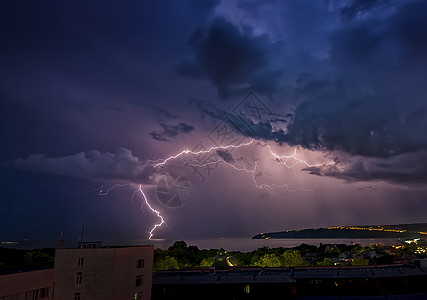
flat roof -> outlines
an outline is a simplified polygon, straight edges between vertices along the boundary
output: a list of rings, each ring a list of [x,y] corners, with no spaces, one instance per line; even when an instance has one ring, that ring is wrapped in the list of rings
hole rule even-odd
[[[0,276],[3,275],[7,275],[17,273],[45,270],[49,269],[53,269],[54,265],[53,263],[37,263],[39,264],[19,265],[5,266],[0,268]]]
[[[153,284],[199,284],[222,283],[268,283],[287,283],[294,282],[299,279],[334,279],[375,278],[396,277],[419,276],[427,276],[427,269],[420,268],[412,265],[391,265],[389,266],[343,267],[295,268],[252,268],[237,268],[226,270],[200,269],[167,271],[155,272],[153,275]]]
[[[118,249],[129,248],[148,247],[153,247],[155,246],[150,244],[146,244],[144,245],[138,245],[120,246],[121,245],[115,246],[116,245],[109,246],[105,245],[100,247],[94,248],[81,248],[77,247],[69,248],[56,248],[56,250],[88,250],[99,249]],[[96,242],[91,243],[90,241],[88,244],[96,244]]]
[[[268,283],[293,283],[296,281],[285,274],[274,275],[270,274],[264,274],[262,272],[256,272],[250,273],[246,272],[241,274],[237,273],[206,274],[184,273],[156,274],[153,277],[153,285],[159,284],[160,285],[175,285],[198,284],[245,284]]]

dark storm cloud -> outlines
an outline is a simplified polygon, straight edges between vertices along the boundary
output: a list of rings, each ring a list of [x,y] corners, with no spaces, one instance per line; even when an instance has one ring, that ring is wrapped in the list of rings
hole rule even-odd
[[[240,114],[233,114],[217,108],[213,104],[194,98],[190,98],[187,102],[189,106],[193,106],[202,113],[202,117],[207,116],[213,119],[222,120],[226,118],[232,122],[238,129],[240,133],[247,137],[265,141],[274,141],[280,144],[286,143],[289,139],[284,130],[277,126],[278,123],[287,123],[289,120],[282,118],[276,118],[277,114],[271,113],[272,119],[264,120],[255,122],[247,116]],[[291,118],[292,114],[288,114],[285,118]]]
[[[81,108],[78,103],[71,104],[68,98],[57,94],[50,98],[44,97],[40,95],[34,95],[31,102],[21,99],[0,94],[0,135],[2,140],[6,141],[0,148],[0,160],[6,160],[29,155],[31,153],[52,153],[58,155],[63,155],[65,151],[78,151],[78,145],[85,140],[86,132],[79,132],[79,126],[71,123],[69,119],[72,114],[74,121],[80,120],[81,117],[87,114],[87,108]],[[73,140],[68,138],[73,135]],[[60,106],[58,102],[62,102]]]
[[[370,180],[407,181],[420,182],[426,174],[427,166],[417,164],[419,154],[427,149],[427,107],[425,100],[427,89],[423,78],[427,78],[427,36],[424,31],[427,26],[427,3],[423,1],[413,1],[397,4],[395,10],[389,10],[383,13],[378,7],[390,4],[383,1],[353,1],[340,12],[350,17],[330,34],[328,40],[330,50],[328,59],[329,69],[328,73],[315,75],[303,74],[297,79],[294,87],[288,90],[288,97],[292,98],[297,104],[293,113],[289,118],[286,128],[278,126],[271,120],[255,121],[217,109],[210,104],[194,99],[188,102],[206,115],[217,119],[228,118],[239,127],[244,135],[261,140],[288,144],[292,146],[301,146],[307,149],[336,152],[344,152],[359,159],[357,163],[346,164],[344,170],[338,168],[333,172],[312,168],[311,172],[331,176],[359,180]],[[394,157],[405,158],[403,166],[414,169],[414,176],[408,176],[397,162]],[[383,162],[392,161],[388,168],[381,168],[372,163],[371,159]],[[356,14],[363,15],[363,18],[353,18]]]
[[[217,149],[219,150],[216,150],[216,154],[222,158],[226,163],[234,163],[235,161],[232,155],[229,151],[221,149]]]
[[[413,61],[419,62],[422,61],[425,63],[427,59],[427,40],[426,31],[427,21],[425,17],[427,10],[427,2],[423,1],[415,1],[417,2],[410,3],[402,7],[401,10],[390,18],[390,26],[386,32],[389,38],[397,42],[402,62]],[[424,75],[426,71],[424,68]]]
[[[427,108],[424,97],[427,92],[426,86],[421,79],[427,75],[427,37],[423,28],[427,28],[427,3],[423,1],[413,1],[401,6],[394,14],[382,16],[380,12],[366,20],[345,24],[330,35],[330,61],[333,74],[328,78],[319,78],[307,76],[300,77],[292,97],[299,99],[300,104],[295,109],[295,117],[287,129],[290,143],[312,149],[341,150],[354,155],[384,157],[423,150],[427,145],[427,135],[423,129],[427,124]],[[375,1],[355,1],[350,5],[357,7],[363,4],[364,10],[375,4]]]
[[[348,181],[370,181],[381,180],[399,184],[416,184],[425,185],[427,176],[427,150],[423,150],[415,153],[398,155],[388,159],[383,158],[369,159],[358,157],[350,157],[344,156],[340,159],[336,158],[334,164],[306,168],[305,171],[308,171],[312,174],[320,176],[329,176],[339,178]]]
[[[18,0],[0,2],[0,79],[0,128],[2,140],[9,140],[0,150],[0,160],[24,157],[32,153],[42,153],[58,156],[94,149],[108,151],[122,145],[135,151],[138,144],[132,141],[133,127],[141,128],[141,123],[151,121],[132,118],[133,114],[140,112],[140,108],[150,111],[150,119],[163,122],[177,118],[177,113],[171,109],[169,97],[157,94],[164,89],[165,82],[164,73],[171,72],[180,55],[176,50],[185,45],[186,39],[194,29],[208,22],[218,1],[167,1],[159,2],[133,1],[125,3],[96,1],[31,2]],[[116,118],[122,118],[124,122],[117,122]],[[134,109],[129,103],[139,107]]]
[[[295,145],[300,145],[309,149],[339,150],[355,155],[381,157],[389,157],[403,153],[421,150],[427,148],[427,135],[425,131],[420,129],[427,126],[427,107],[421,109],[414,109],[404,112],[392,100],[391,95],[383,94],[374,95],[367,93],[361,93],[336,80],[310,80],[295,91],[305,99],[296,109],[294,119],[287,128],[288,143]]]
[[[341,161],[335,165],[311,169],[311,173],[353,180],[382,180],[404,183],[408,182],[419,183],[427,181],[427,166],[423,163],[427,146],[427,135],[425,129],[427,125],[427,107],[425,101],[427,88],[423,80],[427,75],[427,36],[424,31],[427,26],[427,3],[423,1],[413,1],[405,3],[397,9],[395,13],[378,18],[370,17],[363,22],[357,21],[345,25],[330,36],[330,61],[336,76],[341,80],[325,79],[303,78],[295,90],[295,97],[302,99],[295,111],[295,117],[287,128],[288,143],[311,149],[340,150],[359,158],[350,163]]]
[[[225,118],[237,126],[243,135],[262,141],[271,141],[316,151],[300,151],[308,156],[335,158],[332,164],[306,169],[300,180],[324,186],[325,194],[295,193],[288,197],[285,190],[259,191],[231,169],[223,167],[202,186],[190,167],[185,171],[194,184],[190,204],[172,214],[156,200],[156,192],[152,185],[146,190],[149,203],[163,211],[172,230],[156,231],[156,237],[179,236],[220,236],[225,233],[248,236],[266,225],[273,230],[287,226],[301,226],[306,222],[348,222],[347,217],[362,223],[365,210],[376,220],[381,217],[378,211],[411,220],[413,214],[421,219],[425,201],[425,189],[419,190],[415,205],[410,208],[414,190],[377,182],[378,191],[351,192],[364,184],[346,185],[335,180],[315,176],[333,177],[348,181],[378,181],[424,185],[427,179],[426,128],[427,111],[425,97],[427,93],[426,6],[425,1],[367,1],[255,0],[221,1],[176,0],[123,2],[98,0],[48,1],[5,0],[0,3],[0,161],[6,160],[13,165],[0,164],[2,198],[0,202],[0,233],[13,239],[19,229],[23,237],[39,229],[43,239],[57,235],[66,223],[79,229],[82,223],[100,224],[95,236],[103,231],[110,241],[114,236],[143,236],[159,219],[148,211],[141,216],[138,202],[130,203],[133,190],[117,189],[106,198],[90,192],[94,184],[135,183],[154,184],[160,173],[138,157],[164,158],[197,143],[199,136],[206,136],[199,128],[210,129]],[[231,103],[217,102],[221,98],[240,98],[250,89],[264,96],[274,113],[261,120],[233,112]],[[257,180],[278,179],[274,170],[260,164],[260,171],[254,174]],[[245,158],[221,151],[216,154],[227,162],[244,163]],[[187,127],[178,126],[179,121],[198,129],[197,134],[182,135]],[[251,156],[258,152],[259,142],[242,152]],[[202,114],[201,120],[182,103],[191,96],[187,103]],[[384,187],[401,191],[400,195],[380,193]],[[218,216],[224,221],[216,228]],[[212,118],[209,126],[204,118]]]
[[[159,107],[155,105],[148,106],[154,113],[157,117],[167,119],[174,119],[178,118],[178,116],[168,111],[167,109]]]
[[[34,102],[34,97],[39,94],[50,94],[63,91],[72,95],[71,102],[83,101],[83,107],[91,106],[95,102],[105,104],[105,98],[112,97],[115,104],[109,106],[121,110],[124,102],[130,102],[143,108],[147,103],[146,98],[140,96],[147,94],[151,97],[158,98],[157,91],[165,85],[162,71],[173,68],[170,61],[177,62],[179,54],[175,50],[185,44],[186,37],[197,27],[206,23],[218,1],[169,1],[157,2],[135,1],[124,3],[113,1],[107,2],[98,0],[92,1],[31,2],[18,0],[16,1],[2,1],[0,5],[0,63],[2,67],[0,71],[0,88],[4,94],[20,91],[26,91],[25,105]],[[153,106],[154,114],[168,118],[175,116],[166,110]],[[42,121],[45,116],[33,114]],[[46,105],[43,99],[38,105]]]
[[[221,98],[227,98],[234,95],[240,95],[250,89],[254,89],[261,93],[271,94],[278,91],[278,81],[282,71],[269,67],[270,50],[275,47],[269,40],[268,35],[255,36],[252,32],[251,28],[248,27],[242,32],[223,17],[217,17],[207,31],[199,30],[195,31],[189,39],[189,45],[197,52],[193,59],[182,63],[177,66],[177,71],[186,76],[193,79],[207,79],[217,88],[218,94]]]
[[[13,161],[14,166],[24,170],[57,175],[64,175],[95,180],[104,179],[129,180],[138,183],[151,183],[155,172],[154,168],[146,165],[136,157],[132,155],[130,150],[123,148],[119,148],[113,153],[102,153],[96,150],[62,157],[48,157],[45,155],[31,155],[25,159],[20,158]]]
[[[104,197],[89,192],[93,187],[94,181],[152,183],[154,170],[129,151],[143,155],[150,155],[146,142],[151,139],[140,129],[151,128],[158,122],[174,119],[180,114],[169,107],[180,95],[171,94],[177,85],[167,75],[181,56],[178,49],[182,49],[188,36],[197,28],[208,22],[218,1],[133,1],[127,2],[94,0],[58,1],[49,2],[43,1],[0,1],[0,129],[0,161],[12,161],[13,168],[0,164],[2,198],[0,202],[0,236],[17,240],[17,232],[22,232],[22,237],[38,237],[45,240],[56,235],[66,227],[88,222],[100,226],[95,235],[106,231],[109,238],[127,235],[133,231],[137,237],[145,236],[145,227],[141,230],[141,221],[150,227],[153,220],[149,215],[141,218],[139,207],[127,205],[128,197],[123,195]],[[130,214],[121,214],[127,206],[138,222],[131,221]],[[109,152],[121,146],[116,152]],[[68,241],[73,241],[70,233]],[[117,228],[123,228],[118,234]]]
[[[161,134],[154,132],[149,132],[149,134],[154,140],[166,142],[169,141],[168,139],[164,138]]]
[[[152,138],[159,141],[168,141],[170,140],[166,138],[173,138],[177,136],[182,133],[182,134],[186,134],[191,132],[195,130],[194,126],[182,122],[177,125],[168,125],[161,123],[160,126],[161,126],[163,130],[159,133],[158,133],[154,131],[149,133]]]
[[[208,116],[214,119],[223,119],[227,114],[227,112],[223,110],[217,109],[212,103],[206,102],[202,100],[194,98],[195,97],[190,97],[187,101],[188,106],[193,106],[197,108],[202,114],[202,118],[207,115]]]
[[[340,14],[341,13],[342,20],[350,20],[358,16],[365,14],[374,8],[390,2],[390,0],[353,0],[348,3],[348,4],[341,8]]]
[[[363,20],[347,23],[333,32],[329,38],[330,48],[330,62],[335,76],[346,82],[373,92],[392,90],[399,98],[394,101],[403,102],[410,100],[411,104],[416,100],[420,103],[420,94],[425,91],[425,87],[420,80],[420,76],[427,76],[427,37],[424,29],[427,25],[427,21],[424,16],[427,12],[427,3],[423,1],[407,1],[397,7],[396,12],[383,15],[379,12],[371,17]]]

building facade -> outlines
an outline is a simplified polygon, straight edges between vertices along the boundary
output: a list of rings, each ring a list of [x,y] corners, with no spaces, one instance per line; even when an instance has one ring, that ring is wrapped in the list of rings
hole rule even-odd
[[[10,274],[0,275],[0,300],[28,300],[51,299],[52,289],[53,285],[54,271],[52,267],[51,269],[39,270],[18,271]]]
[[[150,245],[146,246],[124,247],[86,249],[65,249],[57,250],[55,255],[54,278],[52,299],[93,300],[101,299],[122,300],[128,299],[133,300],[151,299],[152,272],[154,247]]]
[[[319,299],[319,297],[338,299],[342,297],[350,297],[372,299],[389,299],[390,295],[398,299],[427,299],[427,270],[419,266],[407,265],[366,266],[348,267],[313,267],[291,268],[232,268],[219,270],[202,268],[196,269],[160,271],[154,273],[152,296],[152,300],[193,299],[228,299],[232,300],[243,299],[296,299],[300,298],[307,299]]]

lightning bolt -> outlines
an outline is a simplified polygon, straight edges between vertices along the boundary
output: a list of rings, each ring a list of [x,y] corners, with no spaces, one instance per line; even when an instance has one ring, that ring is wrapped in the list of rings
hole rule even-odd
[[[292,155],[287,155],[289,156],[283,155],[281,156],[274,153],[270,145],[267,145],[268,149],[272,156],[276,158],[277,161],[288,168],[292,168],[298,164],[299,163],[305,164],[308,167],[320,166],[323,164],[310,164],[306,161],[302,159],[296,157],[296,148],[294,148],[294,151]],[[294,164],[290,165],[289,166],[287,161],[290,159],[291,159],[295,160]]]
[[[148,200],[143,190],[142,189],[142,185],[139,185],[138,189],[133,193],[132,198],[133,199],[135,195],[135,194],[139,192],[143,197],[144,198],[144,202],[149,209],[156,214],[159,219],[160,219],[160,223],[154,225],[150,231],[149,234],[149,240],[151,239],[153,235],[155,230],[159,227],[160,227],[165,223],[164,219],[158,210],[155,209],[150,205]]]
[[[143,210],[143,206],[144,204],[160,219],[159,223],[154,225],[149,232],[149,239],[150,241],[154,234],[154,232],[157,228],[162,226],[164,223],[167,227],[167,225],[163,217],[158,210],[154,209],[150,204],[147,197],[142,188],[142,187],[141,183],[136,190],[133,193],[131,197],[132,201],[133,201],[137,193],[141,194],[143,198],[143,202],[141,206],[141,210]],[[102,186],[98,189],[92,190],[94,191],[98,191],[98,195],[102,196],[106,196],[112,190],[119,187],[124,187],[133,185],[135,185],[131,183],[127,183],[125,184],[116,184],[106,189]]]
[[[173,159],[176,159],[186,154],[190,154],[197,155],[209,153],[215,150],[219,150],[219,149],[223,150],[234,149],[242,147],[251,145],[254,141],[253,138],[250,142],[237,145],[217,146],[212,147],[207,150],[203,150],[194,152],[194,151],[188,149],[184,150],[179,153],[175,155],[173,155],[165,159],[161,159],[154,161],[149,160],[148,162],[152,162],[155,163],[154,166],[155,167],[163,166],[164,165],[169,161]]]
[[[195,164],[191,162],[187,161],[189,165],[193,166],[194,167],[204,167],[209,165],[213,165],[219,163],[223,163],[236,170],[252,174],[251,178],[254,183],[255,187],[259,189],[268,188],[266,189],[272,190],[276,188],[286,188],[288,192],[305,191],[310,191],[312,190],[301,188],[292,189],[286,184],[279,185],[275,184],[259,184],[256,180],[256,174],[258,165],[258,161],[255,161],[253,169],[248,169],[244,163],[243,162],[243,167],[239,167],[227,162],[223,159],[219,159],[219,160],[206,163],[202,164]]]
[[[301,188],[292,189],[286,184],[279,185],[275,184],[261,184],[256,181],[256,174],[258,165],[258,161],[255,161],[253,169],[248,169],[244,163],[241,167],[237,166],[225,161],[224,159],[220,159],[203,163],[199,163],[185,159],[184,160],[191,166],[196,167],[204,167],[220,163],[224,163],[235,170],[252,174],[251,176],[255,186],[260,189],[266,188],[270,190],[277,188],[286,188],[288,192],[303,191],[310,191],[312,190]],[[235,149],[249,146],[253,144],[255,140],[251,139],[249,142],[236,145],[214,146],[206,150],[194,151],[187,149],[183,150],[177,154],[172,155],[165,159],[151,160],[147,162],[154,163],[153,167],[158,167],[163,166],[170,161],[189,154],[196,155],[211,153],[212,151],[221,150]],[[279,155],[274,153],[270,145],[266,145],[268,148],[271,155],[281,164],[290,169],[294,168],[298,164],[303,164],[309,167],[318,166],[322,164],[310,164],[306,161],[296,156],[296,147],[291,155]],[[292,159],[295,161],[292,165],[287,162]]]
[[[248,142],[236,145],[214,146],[206,150],[194,151],[187,149],[183,150],[177,154],[169,156],[165,159],[152,160],[148,160],[147,163],[152,163],[155,168],[161,167],[173,160],[183,157],[186,162],[191,166],[196,167],[203,167],[214,164],[223,163],[236,171],[243,172],[250,174],[255,186],[259,189],[267,189],[272,190],[276,188],[286,188],[289,192],[302,191],[312,191],[307,189],[301,188],[292,189],[286,184],[279,185],[275,184],[261,184],[257,182],[256,177],[258,165],[258,161],[255,160],[253,168],[248,168],[242,160],[242,166],[238,166],[221,159],[204,163],[196,163],[185,158],[185,156],[190,154],[195,155],[207,154],[217,150],[227,150],[247,147],[255,143],[253,139]],[[291,155],[280,155],[275,153],[269,145],[265,145],[267,146],[272,157],[282,165],[290,169],[294,168],[298,164],[303,164],[309,167],[322,165],[320,164],[310,164],[306,161],[297,157],[297,151],[296,147]],[[156,229],[161,227],[164,223],[167,226],[164,218],[159,211],[152,207],[140,184],[137,189],[133,193],[131,197],[132,201],[138,192],[143,198],[143,203],[141,206],[141,210],[144,204],[159,218],[160,222],[154,225],[149,232],[149,240],[153,237]],[[102,186],[98,191],[98,195],[105,196],[112,190],[118,187],[124,187],[134,184],[128,183],[124,184],[116,184],[106,189]],[[295,160],[291,165],[289,160]]]
[[[104,186],[102,186],[98,189],[91,190],[94,191],[98,191],[98,195],[102,196],[106,196],[112,190],[118,187],[125,187],[133,184],[129,183],[125,183],[127,184],[116,184],[104,190]]]

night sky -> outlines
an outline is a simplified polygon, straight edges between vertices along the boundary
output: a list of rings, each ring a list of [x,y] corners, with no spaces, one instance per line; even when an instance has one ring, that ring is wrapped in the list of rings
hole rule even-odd
[[[154,238],[249,237],[260,232],[338,225],[390,224],[427,222],[427,1],[362,0],[276,1],[247,0],[221,1],[106,1],[102,0],[46,1],[5,0],[0,6],[0,240],[40,239],[53,241],[64,231],[65,239],[75,241],[84,222],[88,239],[144,239],[159,219],[144,202],[139,186],[145,192],[150,205],[164,217],[168,224],[154,230]],[[205,155],[182,155],[159,166],[161,160],[187,149],[201,150],[217,146]],[[249,144],[238,148],[217,148],[240,143]]]

